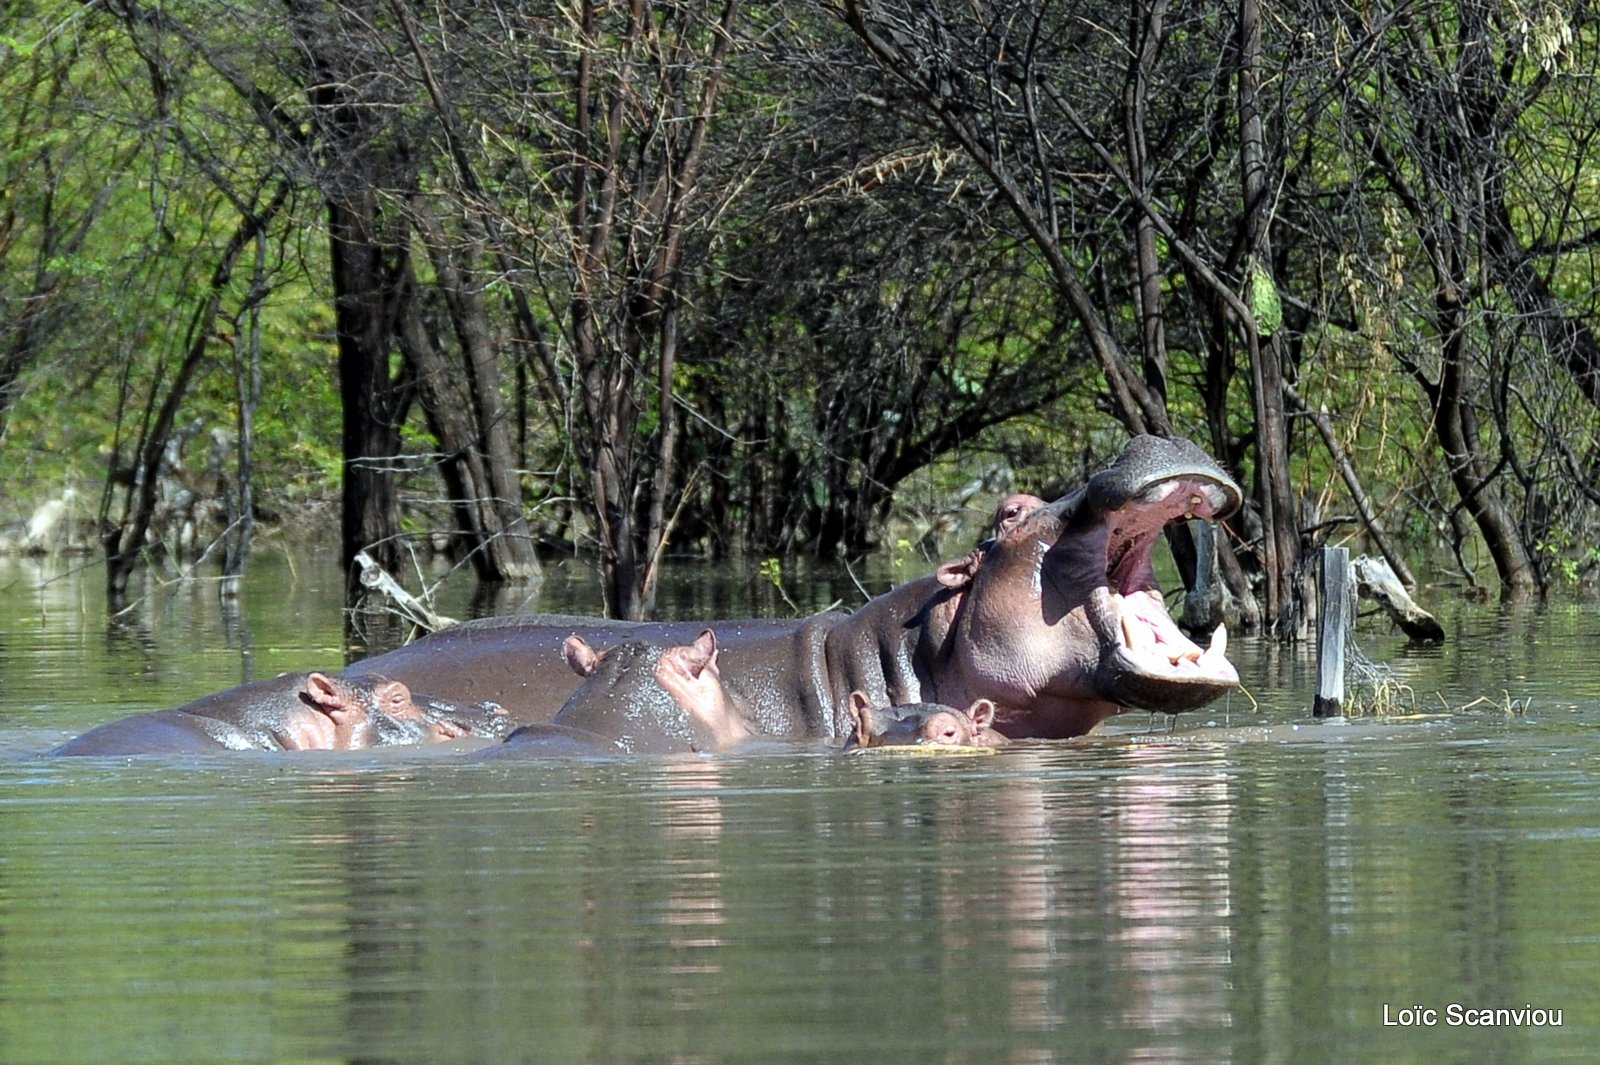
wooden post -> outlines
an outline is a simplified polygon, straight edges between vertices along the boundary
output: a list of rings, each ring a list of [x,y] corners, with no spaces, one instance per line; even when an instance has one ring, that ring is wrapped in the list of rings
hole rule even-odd
[[[1348,550],[1344,548],[1324,548],[1321,554],[1319,596],[1321,606],[1318,633],[1318,677],[1312,715],[1317,718],[1341,716],[1344,693],[1344,643],[1351,619],[1350,612],[1351,600]]]

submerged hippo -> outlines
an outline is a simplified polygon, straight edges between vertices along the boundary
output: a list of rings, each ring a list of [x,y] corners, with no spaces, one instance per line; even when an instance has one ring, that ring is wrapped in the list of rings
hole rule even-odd
[[[195,753],[222,750],[348,750],[443,741],[468,736],[495,738],[505,734],[511,723],[501,708],[493,704],[463,706],[412,693],[404,683],[380,677],[343,678],[313,672],[285,674],[211,695],[174,710],[137,715],[100,726],[56,748],[51,754],[108,756],[155,753]]]
[[[852,727],[842,750],[847,752],[877,747],[917,745],[965,747],[996,747],[1005,745],[1009,740],[993,730],[994,706],[988,699],[978,699],[964,709],[933,703],[886,706],[875,706],[863,692],[852,692],[850,703]]]
[[[475,754],[478,759],[497,759],[577,754],[666,753],[726,750],[759,734],[747,710],[723,685],[717,660],[718,650],[715,633],[707,628],[691,644],[661,647],[636,640],[599,652],[577,635],[565,639],[562,652],[571,670],[584,680],[549,723],[532,723],[516,730],[501,744]]]
[[[1186,441],[1140,436],[1131,440],[1117,460],[1076,491],[1039,507],[1026,497],[996,519],[996,535],[968,557],[871,600],[853,613],[828,612],[797,621],[716,622],[722,679],[767,734],[841,739],[850,728],[849,694],[859,688],[878,705],[933,702],[965,707],[981,697],[995,703],[997,729],[1008,736],[1064,737],[1082,734],[1124,708],[1180,713],[1204,705],[1238,684],[1220,627],[1204,649],[1184,637],[1167,613],[1151,565],[1152,550],[1167,522],[1221,518],[1239,506],[1240,488],[1208,456]],[[350,667],[346,676],[377,672],[454,701],[501,703],[517,723],[551,721],[579,682],[563,662],[563,641],[571,634],[602,645],[637,640],[664,646],[688,644],[705,623],[623,623],[599,619],[531,615],[486,619],[459,625]]]

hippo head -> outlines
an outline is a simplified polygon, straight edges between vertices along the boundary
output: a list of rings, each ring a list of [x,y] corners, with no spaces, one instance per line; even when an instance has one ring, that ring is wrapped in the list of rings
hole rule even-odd
[[[1225,656],[1226,634],[1220,626],[1205,649],[1184,637],[1167,612],[1153,571],[1152,552],[1165,524],[1191,518],[1218,519],[1234,511],[1242,499],[1238,485],[1208,457],[1188,441],[1142,436],[1134,438],[1115,462],[1068,496],[1024,512],[997,515],[996,536],[974,555],[941,570],[938,578],[960,595],[950,649],[954,696],[991,698],[997,706],[996,726],[1008,735],[1067,736],[1085,733],[1102,719],[1127,707],[1178,713],[1200,707],[1238,685],[1238,674]]]
[[[565,641],[563,652],[571,669],[587,680],[568,699],[556,721],[613,738],[624,751],[636,752],[725,750],[757,735],[754,723],[747,709],[724,687],[717,662],[718,648],[714,632],[706,628],[692,644],[660,648],[638,640],[598,652],[575,634]]]
[[[413,692],[402,682],[378,676],[361,676],[354,679],[310,673],[300,694],[300,701],[327,716],[334,726],[334,734],[326,740],[335,750],[440,742],[465,737],[500,738],[509,730],[510,720],[498,703],[460,705]]]
[[[856,690],[851,693],[849,706],[852,727],[842,751],[849,752],[887,746],[988,747],[1004,745],[1006,738],[992,731],[994,704],[986,699],[977,699],[965,709],[930,703],[876,706],[864,692]]]
[[[493,702],[460,704],[438,699],[421,693],[412,693],[415,716],[400,717],[386,716],[377,722],[385,743],[441,742],[468,737],[500,740],[513,729],[512,720],[500,704]]]

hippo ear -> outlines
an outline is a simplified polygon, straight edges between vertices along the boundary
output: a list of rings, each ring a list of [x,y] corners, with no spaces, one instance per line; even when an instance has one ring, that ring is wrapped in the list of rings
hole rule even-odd
[[[992,727],[995,714],[995,705],[990,699],[981,698],[976,700],[968,707],[966,712],[980,730]]]
[[[360,699],[352,697],[351,689],[347,684],[321,673],[313,672],[307,678],[301,695],[313,708],[335,720],[354,715],[365,715],[366,709]]]
[[[564,641],[563,650],[565,659],[572,670],[580,676],[586,678],[592,676],[597,669],[603,657],[602,653],[596,651],[577,635],[571,635]]]
[[[849,708],[853,726],[853,738],[859,747],[872,747],[873,735],[871,721],[871,701],[865,693],[859,690],[853,690],[849,699]]]
[[[948,588],[961,589],[971,583],[986,557],[988,548],[993,541],[986,541],[959,561],[942,565],[936,571],[936,577],[940,584]]]
[[[718,649],[714,630],[707,628],[688,648],[689,653],[685,661],[692,675],[698,679],[703,671],[709,668],[715,676],[717,672],[716,658]]]

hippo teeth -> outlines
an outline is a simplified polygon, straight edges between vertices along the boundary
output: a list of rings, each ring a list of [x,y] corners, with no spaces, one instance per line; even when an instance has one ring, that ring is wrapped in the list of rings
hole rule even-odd
[[[1175,631],[1169,633],[1138,610],[1128,598],[1121,598],[1119,617],[1123,644],[1130,651],[1145,659],[1164,660],[1169,666],[1176,667],[1184,663],[1198,663],[1202,657],[1201,649]]]
[[[1153,634],[1147,627],[1141,624],[1136,624],[1131,612],[1123,610],[1119,618],[1123,643],[1131,651],[1145,651],[1153,647],[1155,642]]]
[[[1214,669],[1221,665],[1228,665],[1226,656],[1227,644],[1227,634],[1225,626],[1219,624],[1212,634],[1207,649],[1195,660],[1197,665],[1209,669]]]
[[[1138,497],[1139,502],[1151,505],[1159,504],[1180,488],[1182,481],[1177,479],[1173,479],[1160,482],[1146,488]]]
[[[1122,644],[1131,659],[1157,671],[1184,674],[1197,673],[1206,675],[1232,673],[1232,666],[1226,659],[1227,637],[1225,626],[1219,625],[1210,638],[1208,645],[1204,650],[1184,636],[1170,623],[1151,617],[1139,609],[1137,598],[1114,596]]]

